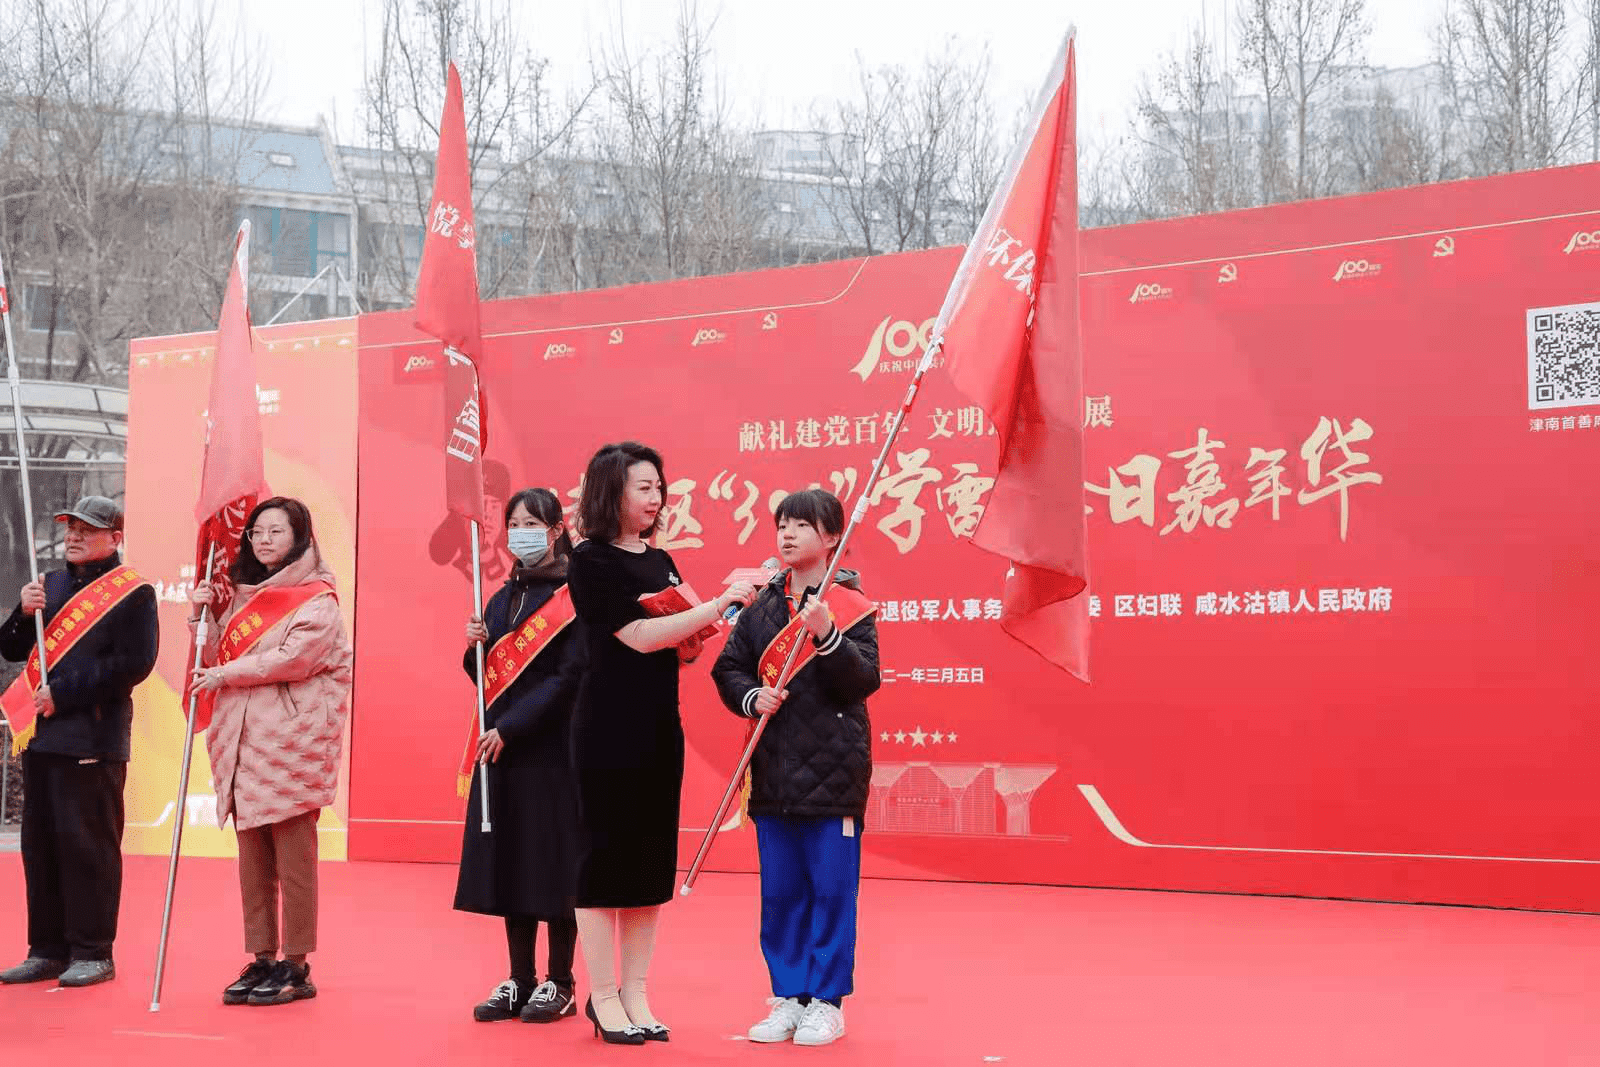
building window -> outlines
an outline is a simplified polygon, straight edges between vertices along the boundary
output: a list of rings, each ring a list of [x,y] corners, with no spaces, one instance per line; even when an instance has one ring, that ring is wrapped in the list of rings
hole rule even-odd
[[[74,318],[68,305],[70,298],[64,299],[58,297],[54,287],[46,285],[27,285],[24,291],[27,329],[36,332],[47,332],[53,329],[56,334],[75,333]]]
[[[269,273],[293,277],[312,277],[330,263],[338,263],[348,273],[349,245],[349,218],[341,214],[256,206],[246,208],[242,216],[252,221],[254,247],[267,259],[265,270]]]

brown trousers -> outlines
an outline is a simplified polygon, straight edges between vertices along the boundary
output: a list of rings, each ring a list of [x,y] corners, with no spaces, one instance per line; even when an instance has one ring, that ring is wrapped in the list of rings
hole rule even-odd
[[[304,955],[316,950],[318,878],[318,850],[317,827],[320,811],[311,811],[277,823],[237,832],[246,952],[256,955],[275,954],[281,949],[284,956]],[[280,885],[282,898],[282,938],[280,944],[279,909]]]

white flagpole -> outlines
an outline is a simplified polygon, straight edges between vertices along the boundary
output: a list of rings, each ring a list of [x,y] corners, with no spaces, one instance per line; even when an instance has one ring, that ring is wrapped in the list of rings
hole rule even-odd
[[[187,711],[187,720],[169,861],[169,865],[150,1011],[159,1012],[178,865],[187,810],[187,792],[190,778],[199,692],[191,688]],[[205,605],[197,625],[192,670],[198,670],[202,664],[211,614],[210,605]],[[210,586],[213,576],[216,547],[214,542],[209,547],[204,583]]]
[[[483,594],[480,539],[480,523],[471,519],[470,524],[473,588],[474,615],[481,615],[483,608]],[[479,739],[486,732],[485,677],[485,650],[482,642],[475,642],[476,707]],[[480,790],[480,832],[491,833],[488,784],[489,764],[481,761],[478,766]]]
[[[920,390],[927,371],[932,365],[939,345],[935,342],[920,362],[882,448],[865,483],[858,496],[850,519],[831,557],[828,568],[817,590],[816,599],[823,597],[833,581],[851,538],[865,517],[876,485]],[[773,713],[763,713],[754,726],[725,792],[681,888],[680,895],[687,895],[691,892],[714,841],[723,824],[759,741]],[[773,688],[782,691],[793,676],[801,641],[797,640],[790,650],[779,678]]]
[[[9,308],[10,304],[4,269],[3,256],[0,256],[0,305],[8,363],[8,380],[10,389],[26,530],[30,578],[33,583],[39,581],[28,457],[21,406],[18,354],[15,344]],[[45,623],[43,611],[33,612],[40,662],[40,687],[48,685],[48,665],[45,653]]]
[[[922,383],[943,344],[943,332],[966,292],[966,283],[994,231],[1000,213],[1032,142],[1032,135],[1022,137],[1014,148],[998,186],[953,278],[935,325],[932,341],[919,364],[885,442],[858,497],[849,522],[832,557],[816,595],[820,599],[832,583],[849,541],[866,514],[872,493],[919,392]],[[682,896],[690,893],[772,714],[765,713],[757,720],[718,808],[680,890]],[[1075,38],[1075,28],[1069,28],[1063,39],[1046,80],[1034,103],[1029,130],[1037,132],[1048,104],[1065,73],[1066,58]],[[789,654],[775,689],[782,690],[792,677],[800,644],[798,640]]]

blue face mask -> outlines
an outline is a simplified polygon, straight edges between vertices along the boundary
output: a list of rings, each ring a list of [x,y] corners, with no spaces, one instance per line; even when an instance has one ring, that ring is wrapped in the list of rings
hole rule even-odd
[[[547,529],[533,528],[513,528],[507,532],[507,545],[512,554],[522,560],[535,560],[543,557],[549,546],[549,533]]]

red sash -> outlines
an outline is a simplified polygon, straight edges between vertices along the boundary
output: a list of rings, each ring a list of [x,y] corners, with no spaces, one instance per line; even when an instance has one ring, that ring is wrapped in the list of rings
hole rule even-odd
[[[151,584],[126,565],[121,565],[96,580],[62,606],[45,627],[45,648],[48,670],[53,672],[80,640],[133,592]],[[0,708],[12,731],[12,753],[16,754],[26,747],[36,732],[36,709],[33,701],[41,679],[39,651],[36,643],[21,674],[0,697]]]
[[[485,654],[485,708],[491,707],[506,693],[542,650],[575,619],[575,610],[568,587],[563,584],[547,601],[517,628],[499,639]],[[476,708],[470,717],[468,741],[458,768],[457,794],[466,798],[476,761],[476,752],[479,739]]]
[[[758,679],[765,687],[775,687],[782,674],[785,662],[796,643],[801,645],[790,680],[817,655],[816,643],[809,639],[809,633],[796,613],[789,623],[771,641],[758,661]],[[832,584],[822,599],[829,608],[835,624],[842,634],[876,611],[875,604],[857,591],[838,584]],[[746,769],[737,822],[743,823],[748,813],[748,804],[752,789],[753,769]],[[747,734],[746,745],[757,724],[752,723]]]
[[[323,594],[337,598],[333,585],[326,582],[313,582],[294,586],[270,586],[259,589],[234,612],[219,642],[215,666],[225,666],[250,652],[265,634],[294,614],[300,608]],[[211,721],[217,690],[205,690],[198,695],[196,730],[205,729]]]
[[[796,644],[800,645],[791,679],[816,656],[816,644],[808,639],[809,634],[797,613],[769,644],[758,661],[758,678],[765,687],[775,687],[780,679],[785,662]],[[836,625],[841,632],[845,632],[875,612],[876,606],[859,592],[838,584],[832,584],[822,599],[829,608]]]

